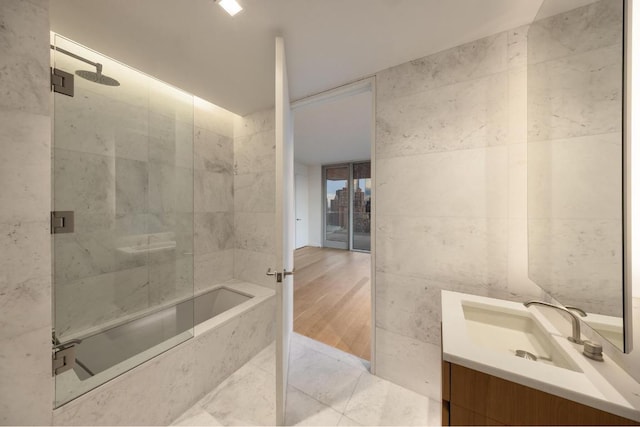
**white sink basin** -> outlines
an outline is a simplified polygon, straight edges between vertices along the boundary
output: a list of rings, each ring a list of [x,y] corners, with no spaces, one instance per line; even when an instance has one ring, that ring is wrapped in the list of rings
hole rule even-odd
[[[472,342],[477,346],[516,357],[516,350],[522,350],[535,356],[537,360],[525,359],[533,363],[542,363],[579,372],[578,368],[564,352],[556,345],[549,335],[534,319],[528,311],[515,311],[475,302],[463,301],[462,306],[464,316],[466,323],[467,332]]]

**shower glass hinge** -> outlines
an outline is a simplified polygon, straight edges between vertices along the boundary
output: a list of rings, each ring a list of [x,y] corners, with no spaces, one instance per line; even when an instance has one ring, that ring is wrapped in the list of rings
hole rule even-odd
[[[51,87],[54,92],[63,94],[72,97],[74,96],[74,75],[61,70],[56,68],[51,68]]]
[[[53,348],[52,363],[52,368],[53,376],[58,375],[74,368],[76,360],[75,355],[76,352],[75,343],[70,343],[67,345],[62,345]]]
[[[74,231],[74,211],[52,211],[51,214],[51,234],[66,233],[70,233]]]

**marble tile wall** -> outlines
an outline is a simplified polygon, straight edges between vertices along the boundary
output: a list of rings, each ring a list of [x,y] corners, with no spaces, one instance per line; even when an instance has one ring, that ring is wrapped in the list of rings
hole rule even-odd
[[[234,254],[234,278],[274,288],[275,284],[271,277],[264,275],[268,268],[273,268],[275,261],[274,251],[275,197],[275,111],[271,109],[235,119],[234,128],[234,204],[235,222],[234,227],[236,239]]]
[[[622,281],[622,122],[622,23],[623,1],[598,1],[586,7],[532,23],[529,34],[530,56],[528,73],[529,107],[528,113],[529,161],[529,200],[530,276],[560,302],[581,307],[589,312],[622,317],[621,285]]]
[[[0,123],[0,180],[2,187],[0,194],[0,254],[0,358],[0,425],[46,425],[51,423],[52,382],[50,373],[51,313],[51,255],[49,225],[51,170],[51,127],[49,105],[49,2],[45,0],[0,1]]]
[[[517,300],[540,296],[542,291],[527,278],[526,221],[526,88],[526,26],[501,33],[382,71],[377,74],[376,163],[376,331],[375,356],[376,374],[422,394],[438,399],[440,392],[440,291],[444,289]]]
[[[275,298],[271,296],[248,310],[213,329],[204,332],[193,339],[181,344],[54,411],[53,416],[53,425],[167,425],[238,369],[275,339]]]
[[[234,277],[234,250],[235,246],[234,223],[234,147],[233,128],[235,115],[204,100],[196,99],[195,106],[194,173],[194,197],[195,225],[194,236],[195,288],[198,292]]]

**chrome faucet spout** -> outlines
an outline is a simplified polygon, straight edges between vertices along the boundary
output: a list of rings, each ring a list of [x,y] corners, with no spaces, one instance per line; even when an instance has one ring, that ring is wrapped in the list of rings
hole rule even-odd
[[[566,338],[570,341],[577,344],[581,344],[584,342],[581,338],[580,320],[573,312],[564,307],[542,301],[532,300],[524,303],[525,307],[528,307],[532,305],[539,305],[556,309],[557,310],[570,316],[572,323],[572,336]]]

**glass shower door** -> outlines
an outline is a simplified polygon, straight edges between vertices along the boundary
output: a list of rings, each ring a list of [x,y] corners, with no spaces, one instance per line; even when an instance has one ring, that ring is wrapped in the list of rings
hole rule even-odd
[[[55,34],[53,44],[53,67],[73,77],[73,97],[58,92],[53,95],[53,216],[54,325],[53,346],[61,351],[73,347],[77,364],[70,370],[60,369],[55,379],[55,406],[59,406],[193,336],[193,97],[126,66]]]

